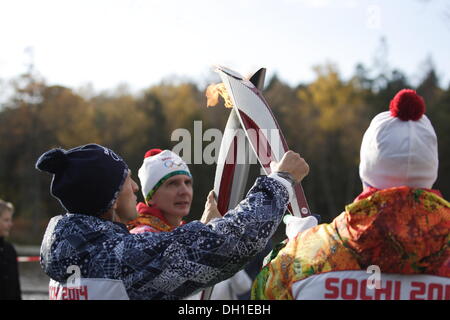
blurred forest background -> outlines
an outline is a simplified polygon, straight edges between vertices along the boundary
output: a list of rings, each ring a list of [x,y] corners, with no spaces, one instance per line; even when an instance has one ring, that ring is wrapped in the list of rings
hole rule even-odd
[[[49,195],[51,176],[37,171],[34,166],[37,159],[42,153],[53,147],[69,148],[93,142],[107,146],[122,156],[133,170],[135,181],[146,150],[155,147],[171,149],[178,142],[170,141],[170,135],[176,128],[185,128],[193,132],[193,121],[202,120],[203,132],[210,128],[224,129],[229,110],[222,107],[206,108],[205,87],[191,81],[167,80],[152,86],[138,94],[130,94],[125,85],[109,91],[97,93],[88,88],[78,89],[48,84],[31,65],[27,73],[8,80],[1,79],[0,90],[11,92],[9,98],[0,104],[0,197],[15,204],[16,210],[11,240],[23,244],[40,244],[46,226],[50,218],[63,212],[57,201]],[[400,89],[414,88],[426,100],[427,114],[434,126],[439,140],[440,175],[435,185],[447,198],[450,192],[450,84],[441,85],[430,57],[424,65],[420,83],[414,87],[402,71],[388,68],[376,63],[369,67],[358,64],[351,79],[341,79],[337,65],[327,64],[315,67],[316,77],[314,81],[293,86],[283,82],[275,75],[266,80],[264,94],[284,132],[290,148],[300,153],[309,163],[311,170],[303,185],[311,210],[322,216],[322,222],[329,222],[362,191],[358,173],[359,153],[362,136],[372,118],[378,113],[388,110],[389,102]],[[194,177],[194,200],[189,220],[200,219],[208,191],[213,188],[215,165],[189,165]],[[248,183],[253,183],[259,170],[256,164]],[[217,75],[215,82],[221,81]],[[139,191],[139,201],[143,197]]]

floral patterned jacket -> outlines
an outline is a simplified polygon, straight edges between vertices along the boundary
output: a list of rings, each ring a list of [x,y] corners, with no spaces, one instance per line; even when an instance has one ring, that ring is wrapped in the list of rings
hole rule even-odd
[[[405,299],[424,298],[441,299],[450,298],[450,204],[440,196],[440,192],[404,187],[383,190],[372,191],[359,197],[340,215],[330,224],[322,224],[298,234],[293,240],[282,243],[272,254],[253,284],[252,299]],[[368,289],[367,268],[375,265],[382,274],[380,287]]]

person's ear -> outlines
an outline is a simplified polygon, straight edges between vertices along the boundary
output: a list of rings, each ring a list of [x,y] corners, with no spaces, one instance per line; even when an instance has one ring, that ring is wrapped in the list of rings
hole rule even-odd
[[[110,210],[111,210],[112,214],[112,221],[115,222],[121,222],[119,216],[118,217],[117,212],[118,204],[117,206],[118,201],[115,201],[113,205]]]

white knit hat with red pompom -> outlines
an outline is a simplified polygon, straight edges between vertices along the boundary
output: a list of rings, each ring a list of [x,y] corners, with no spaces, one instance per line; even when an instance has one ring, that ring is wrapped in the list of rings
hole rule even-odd
[[[425,102],[414,90],[404,89],[398,92],[390,104],[390,111],[379,113],[372,121],[363,138],[361,146],[359,174],[364,185],[380,189],[403,186],[415,188],[426,188],[431,189],[437,178],[438,166],[438,158],[437,137],[430,121],[425,114]]]
[[[166,180],[175,175],[185,175],[192,177],[188,167],[181,157],[169,150],[151,149],[145,153],[143,164],[138,172],[138,176],[141,183],[141,187],[143,195],[147,204],[157,190]]]

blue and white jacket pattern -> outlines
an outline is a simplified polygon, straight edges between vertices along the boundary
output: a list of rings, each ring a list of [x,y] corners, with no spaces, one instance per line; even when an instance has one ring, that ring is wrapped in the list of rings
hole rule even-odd
[[[214,219],[206,225],[198,221],[187,223],[171,232],[157,233],[130,234],[124,225],[91,216],[76,214],[65,214],[52,218],[47,228],[41,248],[41,265],[46,273],[54,282],[64,284],[70,275],[67,271],[70,266],[77,266],[81,272],[81,278],[96,279],[109,279],[121,282],[129,299],[181,299],[204,288],[215,284],[233,275],[245,266],[258,252],[263,250],[278,226],[286,209],[289,199],[288,191],[280,182],[269,177],[259,177],[245,199],[235,209],[231,210],[221,219]]]

